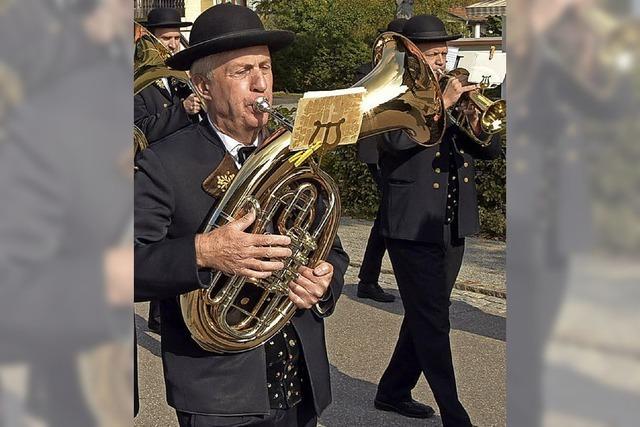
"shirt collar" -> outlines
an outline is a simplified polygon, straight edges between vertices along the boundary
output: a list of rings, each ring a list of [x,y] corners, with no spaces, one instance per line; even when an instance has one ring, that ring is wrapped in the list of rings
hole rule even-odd
[[[239,142],[233,138],[225,134],[215,126],[211,120],[211,118],[207,115],[209,123],[218,136],[222,142],[227,152],[231,155],[235,162],[237,167],[240,168],[241,166],[239,162],[238,153],[239,149],[246,146],[245,144]],[[257,147],[260,141],[260,133],[253,142],[251,146]]]

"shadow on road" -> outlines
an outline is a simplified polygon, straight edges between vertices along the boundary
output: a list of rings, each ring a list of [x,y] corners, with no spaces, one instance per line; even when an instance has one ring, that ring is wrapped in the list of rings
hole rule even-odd
[[[340,371],[333,364],[330,369],[332,386],[333,402],[320,418],[320,424],[326,427],[353,426],[383,426],[388,427],[423,426],[441,426],[441,420],[438,415],[426,420],[408,418],[395,413],[380,411],[374,408],[373,403],[377,385],[366,381],[351,377]]]
[[[502,341],[506,341],[506,318],[499,316],[487,313],[465,302],[455,300],[451,303],[450,312],[451,328],[457,330],[468,332],[474,334]],[[357,288],[357,284],[344,284],[341,298],[348,298],[354,301],[397,315],[403,315],[404,311],[399,293],[397,289],[385,289],[385,291],[395,296],[396,300],[392,303],[384,303],[378,302],[368,299],[359,298],[356,296]]]
[[[137,335],[137,344],[143,347],[159,358],[161,354],[160,341],[156,338],[154,333],[150,332],[147,326],[147,320],[138,314],[135,314],[135,324]]]

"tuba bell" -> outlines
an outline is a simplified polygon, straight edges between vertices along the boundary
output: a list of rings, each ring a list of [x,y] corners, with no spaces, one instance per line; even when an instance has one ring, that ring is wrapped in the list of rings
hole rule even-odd
[[[268,278],[258,280],[215,272],[208,286],[180,296],[181,313],[192,337],[204,350],[221,353],[237,353],[257,347],[277,333],[295,315],[296,307],[288,298],[288,283],[296,277],[299,266],[314,266],[326,257],[336,236],[340,215],[340,200],[337,186],[330,176],[320,169],[313,157],[309,157],[301,164],[294,164],[292,157],[297,153],[290,150],[291,124],[280,118],[285,126],[278,130],[249,157],[213,209],[202,232],[208,232],[227,223],[250,209],[255,209],[256,219],[249,231],[253,233],[276,233],[291,237],[292,256],[284,261],[285,267]],[[365,87],[364,106],[365,113],[360,132],[361,138],[395,129],[405,129],[412,138],[421,144],[432,145],[439,143],[444,129],[445,115],[438,81],[414,44],[399,34],[383,33],[374,44],[374,69],[355,85]],[[273,111],[264,98],[256,100],[255,110]],[[321,307],[317,304],[313,309],[321,313]]]

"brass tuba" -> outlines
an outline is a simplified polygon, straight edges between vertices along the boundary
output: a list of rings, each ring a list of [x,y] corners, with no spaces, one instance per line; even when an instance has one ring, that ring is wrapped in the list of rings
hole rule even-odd
[[[168,49],[151,33],[139,23],[134,22],[134,41],[135,45],[134,52],[134,96],[157,80],[166,77],[172,77],[184,83],[189,86],[193,93],[199,94],[191,84],[188,72],[175,70],[165,65],[165,62],[171,55]],[[136,152],[148,147],[148,142],[142,131],[136,126],[134,126],[134,149]],[[182,44],[187,42],[181,39]]]
[[[459,100],[448,113],[450,121],[459,127],[473,140],[482,146],[487,146],[490,142],[493,136],[498,133],[504,133],[506,129],[507,110],[506,101],[502,99],[494,101],[483,94],[484,90],[489,87],[489,78],[487,75],[480,84],[480,88],[464,93]],[[442,88],[448,84],[449,80],[454,78],[460,80],[464,86],[468,84],[469,71],[463,68],[456,68],[443,76]],[[480,123],[480,135],[475,134],[468,120],[464,111],[465,106],[471,104],[478,112]]]
[[[312,266],[326,258],[336,235],[340,214],[340,201],[336,184],[310,156],[298,167],[291,161],[294,154],[289,148],[291,138],[290,125],[285,123],[285,127],[276,132],[248,159],[232,181],[223,197],[212,210],[203,232],[207,232],[228,222],[250,209],[255,209],[256,220],[249,231],[253,233],[274,233],[288,235],[291,239],[292,256],[284,261],[285,267],[266,279],[257,280],[215,272],[208,288],[195,290],[180,296],[181,311],[186,325],[195,341],[205,350],[222,353],[242,352],[257,347],[277,333],[295,314],[296,306],[288,299],[288,283],[297,276],[297,270],[301,265]],[[367,91],[364,101],[366,111],[360,133],[362,137],[400,128],[405,129],[417,142],[427,145],[438,144],[444,131],[445,116],[438,82],[416,46],[404,37],[394,33],[383,33],[374,44],[375,69],[353,86],[364,86]],[[271,111],[265,99],[257,99],[255,109]],[[322,311],[317,304],[313,310]]]

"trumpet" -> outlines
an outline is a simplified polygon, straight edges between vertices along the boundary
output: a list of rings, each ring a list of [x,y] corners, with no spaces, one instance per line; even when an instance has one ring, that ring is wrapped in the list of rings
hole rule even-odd
[[[470,91],[463,94],[455,105],[447,111],[448,117],[450,121],[459,127],[466,133],[476,142],[482,146],[488,146],[494,134],[506,132],[506,101],[502,99],[494,101],[484,95],[484,90],[491,88],[489,80],[489,76],[483,76],[479,89]],[[463,68],[457,68],[447,73],[442,73],[441,86],[443,91],[451,79],[459,79],[464,85],[468,85],[469,71]],[[480,133],[476,134],[464,110],[471,104],[478,112],[480,124]]]

